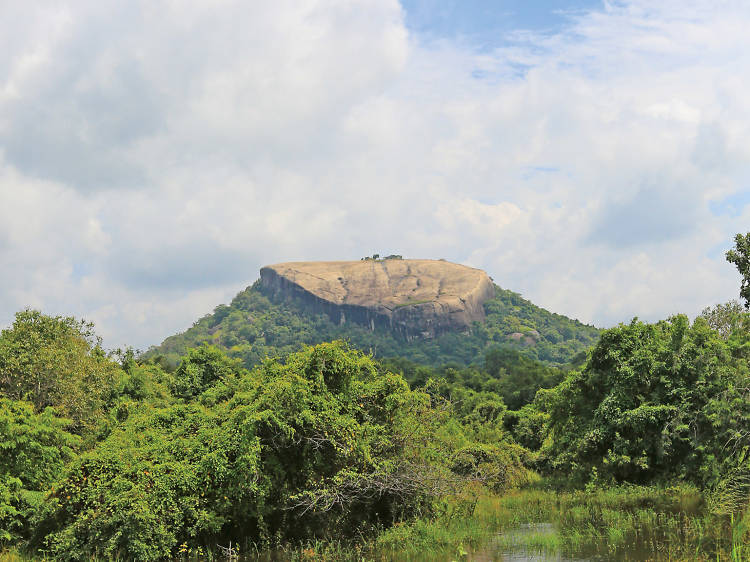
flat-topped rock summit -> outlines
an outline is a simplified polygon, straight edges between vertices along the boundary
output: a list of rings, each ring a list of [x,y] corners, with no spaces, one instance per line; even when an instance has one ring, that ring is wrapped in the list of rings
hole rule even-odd
[[[431,337],[447,331],[465,331],[474,322],[484,320],[483,303],[495,295],[495,287],[485,271],[441,260],[406,259],[360,260],[358,261],[303,262],[280,263],[263,267],[260,272],[262,287],[278,296],[299,300],[316,311],[324,312],[337,323],[353,322],[371,327],[387,327],[410,339],[414,337]]]

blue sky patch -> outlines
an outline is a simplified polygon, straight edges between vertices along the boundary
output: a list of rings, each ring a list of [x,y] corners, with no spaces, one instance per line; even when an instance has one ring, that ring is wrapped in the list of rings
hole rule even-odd
[[[430,39],[464,39],[481,50],[488,50],[506,44],[510,33],[521,30],[543,33],[553,33],[561,30],[574,14],[602,8],[602,0],[401,0],[406,14],[406,26],[413,32]]]
[[[720,201],[709,202],[709,210],[716,216],[727,215],[731,217],[737,217],[742,214],[744,209],[750,202],[750,191],[744,190],[733,194]]]
[[[87,263],[74,261],[72,265],[72,269],[71,276],[73,280],[78,281],[87,276],[91,274],[91,268]]]

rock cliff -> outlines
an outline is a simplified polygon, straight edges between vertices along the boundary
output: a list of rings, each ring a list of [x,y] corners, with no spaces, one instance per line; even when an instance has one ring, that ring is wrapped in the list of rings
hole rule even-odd
[[[494,284],[484,271],[440,260],[415,260],[387,259],[383,260],[321,262],[288,262],[263,267],[260,272],[262,285],[266,290],[284,298],[299,299],[314,311],[322,312],[338,323],[353,322],[374,328],[384,327],[395,331],[408,339],[419,337],[431,337],[447,331],[465,331],[476,321],[484,320],[483,303],[495,295]]]

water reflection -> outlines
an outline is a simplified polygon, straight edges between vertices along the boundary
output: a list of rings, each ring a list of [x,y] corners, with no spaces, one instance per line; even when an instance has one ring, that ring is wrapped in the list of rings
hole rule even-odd
[[[569,562],[586,562],[593,558],[582,558],[568,557],[558,553],[553,553],[546,549],[554,549],[558,537],[557,532],[552,523],[531,523],[520,525],[515,529],[501,533],[481,550],[471,554],[469,559],[475,562],[501,561],[506,562],[539,562],[546,561]]]
[[[584,540],[574,546],[562,540],[558,527],[551,523],[530,523],[520,525],[513,529],[502,532],[480,549],[468,555],[467,560],[475,562],[488,562],[492,561],[513,562],[586,562],[609,560],[636,562],[654,560],[658,558],[658,553],[666,542],[666,536],[653,542],[646,537],[635,537],[624,544],[610,545],[604,538]],[[667,555],[668,560],[673,557]]]

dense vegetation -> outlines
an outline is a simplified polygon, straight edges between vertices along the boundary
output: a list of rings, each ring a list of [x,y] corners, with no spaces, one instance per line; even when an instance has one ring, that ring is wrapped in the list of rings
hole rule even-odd
[[[705,318],[700,317],[691,325],[686,316],[676,316],[667,321],[649,324],[636,321],[605,331],[583,370],[573,373],[554,390],[540,392],[536,400],[540,408],[549,415],[550,441],[544,452],[553,467],[583,481],[594,480],[621,482],[687,481],[703,487],[713,487],[730,475],[743,479],[750,474],[750,465],[745,458],[750,447],[747,431],[750,426],[750,328],[745,314],[741,324],[725,338],[712,329]]]
[[[479,398],[471,410],[457,414],[437,392],[410,389],[405,380],[340,342],[316,345],[279,360],[269,360],[249,371],[216,347],[204,346],[190,350],[173,374],[151,362],[137,363],[129,353],[106,356],[86,325],[69,318],[55,318],[24,310],[0,337],[0,424],[4,454],[0,464],[0,541],[41,549],[65,560],[93,556],[148,560],[173,557],[183,551],[207,551],[219,544],[265,544],[335,536],[350,536],[437,510],[441,497],[473,482],[498,492],[528,480],[530,472],[522,465],[526,452],[506,438],[499,409]],[[82,390],[73,402],[60,390],[80,386]],[[46,369],[50,357],[58,358],[65,369]]]
[[[435,338],[407,341],[386,329],[371,330],[367,327],[349,323],[343,326],[333,322],[325,314],[313,314],[302,302],[282,300],[264,291],[260,283],[256,282],[236,296],[229,305],[220,305],[210,314],[200,319],[186,332],[166,339],[162,345],[149,351],[147,357],[161,356],[169,364],[176,365],[187,349],[206,343],[225,349],[230,356],[239,359],[249,368],[262,362],[264,358],[284,355],[298,350],[303,346],[345,338],[355,348],[372,353],[376,358],[401,357],[423,365],[438,366],[449,364],[464,366],[481,362],[488,348],[500,345],[513,347],[527,357],[554,365],[564,365],[593,344],[599,336],[599,329],[537,307],[514,292],[496,287],[496,296],[484,304],[486,318],[483,323],[476,323],[468,333],[446,333]]]
[[[187,348],[175,367],[158,354],[138,358],[130,351],[105,353],[89,323],[22,310],[0,340],[0,545],[69,560],[85,558],[151,560],[214,556],[219,545],[239,545],[241,551],[276,548],[302,558],[322,553],[331,558],[395,558],[417,552],[444,552],[451,559],[476,549],[491,553],[510,544],[547,552],[654,559],[747,560],[750,552],[750,315],[735,301],[708,309],[692,322],[681,314],[653,324],[636,320],[603,331],[593,347],[563,367],[537,361],[524,348],[486,338],[463,363],[431,365],[400,355],[377,360],[339,340],[298,349],[299,339],[274,339],[271,329],[330,329],[326,318],[294,316],[295,304],[279,305],[252,288],[198,323],[191,336],[200,337],[205,323],[218,347],[205,343]],[[251,341],[262,339],[266,350],[297,350],[265,361],[246,357],[227,338],[244,330],[262,330]],[[741,237],[730,259],[749,278],[746,262]],[[514,535],[519,524],[554,524]],[[463,337],[466,342],[489,329],[486,325]],[[487,539],[504,532],[488,546]]]

